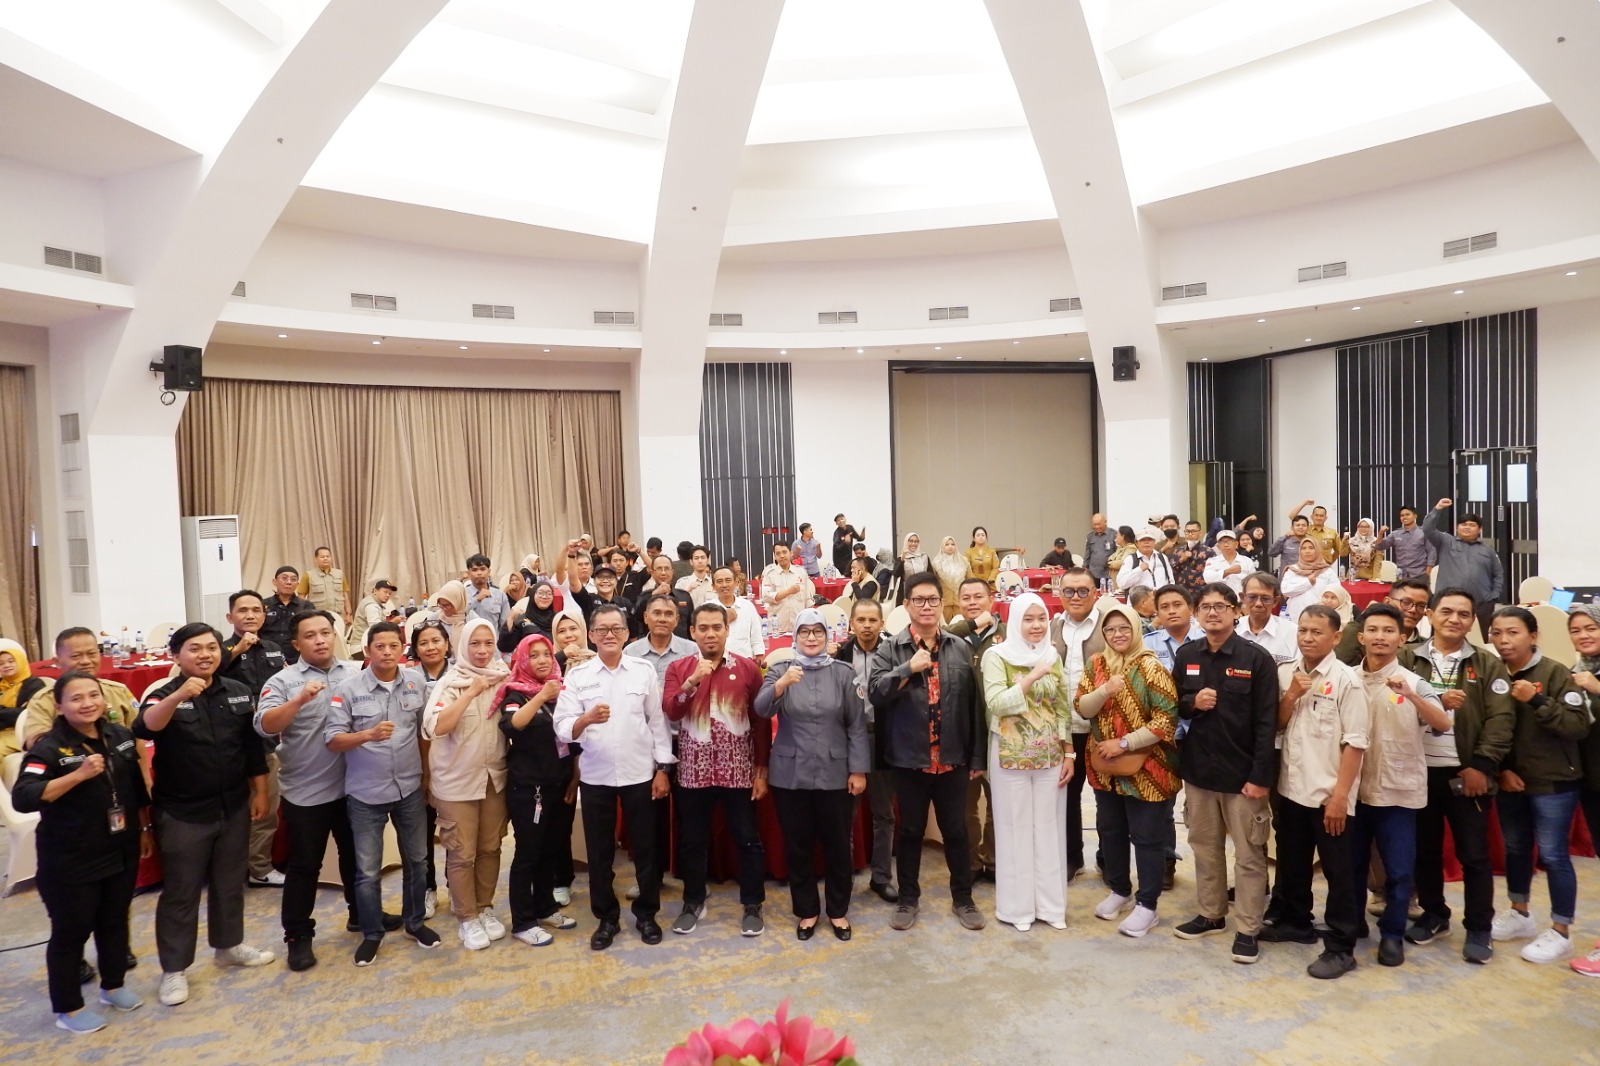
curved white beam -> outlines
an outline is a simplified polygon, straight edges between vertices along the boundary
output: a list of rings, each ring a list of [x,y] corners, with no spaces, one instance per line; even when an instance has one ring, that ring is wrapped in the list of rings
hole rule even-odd
[[[1535,3],[1508,3],[1503,0],[1454,0],[1457,7],[1489,34],[1548,96],[1596,158],[1600,159],[1600,54],[1600,5],[1593,0],[1539,0]]]

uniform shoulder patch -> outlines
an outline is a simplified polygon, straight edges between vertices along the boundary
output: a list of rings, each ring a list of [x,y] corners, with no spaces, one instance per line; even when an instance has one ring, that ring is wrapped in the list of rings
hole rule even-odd
[[[1504,678],[1498,678],[1491,683],[1490,688],[1492,692],[1498,695],[1504,695],[1510,692],[1510,683]]]

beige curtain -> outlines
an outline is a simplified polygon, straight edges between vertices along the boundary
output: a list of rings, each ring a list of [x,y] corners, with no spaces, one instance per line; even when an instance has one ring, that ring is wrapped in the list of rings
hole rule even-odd
[[[30,403],[26,368],[0,365],[0,501],[0,624],[0,634],[24,645],[33,660],[41,656],[36,626],[37,596],[33,539],[36,511],[33,480],[34,461],[32,440],[34,420]]]
[[[211,378],[189,401],[177,433],[183,513],[240,515],[245,586],[267,592],[274,569],[286,563],[305,570],[317,545],[328,545],[353,586],[353,603],[380,577],[396,583],[400,599],[429,596],[444,581],[461,575],[467,555],[482,551],[491,558],[497,576],[511,571],[529,551],[548,557],[568,538],[590,531],[602,542],[621,525],[623,512],[620,396],[616,393],[454,389],[263,382]]]

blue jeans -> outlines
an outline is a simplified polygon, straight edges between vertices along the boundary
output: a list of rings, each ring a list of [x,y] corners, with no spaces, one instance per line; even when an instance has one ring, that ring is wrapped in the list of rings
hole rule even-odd
[[[380,804],[367,804],[352,797],[348,797],[348,811],[356,857],[355,895],[362,934],[365,939],[381,939],[384,933],[381,888],[383,833],[386,822],[393,820],[402,861],[402,920],[405,928],[411,930],[422,926],[425,903],[427,854],[426,809],[422,791],[418,790],[399,800]]]
[[[1580,793],[1575,789],[1543,795],[1501,792],[1496,801],[1505,848],[1506,883],[1510,900],[1514,903],[1528,902],[1534,868],[1534,843],[1546,867],[1552,924],[1569,925],[1576,914],[1577,879],[1569,854],[1569,836]]]
[[[1402,939],[1406,928],[1409,904],[1413,888],[1416,853],[1416,810],[1393,806],[1373,806],[1358,802],[1355,818],[1349,823],[1354,865],[1351,890],[1357,898],[1360,914],[1365,908],[1365,896],[1372,844],[1375,839],[1385,872],[1385,911],[1378,921],[1381,937],[1388,939]]]

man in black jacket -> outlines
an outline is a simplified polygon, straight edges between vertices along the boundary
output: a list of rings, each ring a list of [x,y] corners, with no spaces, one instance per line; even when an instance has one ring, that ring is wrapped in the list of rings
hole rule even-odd
[[[871,871],[869,886],[872,892],[887,902],[896,903],[899,897],[892,880],[894,817],[894,791],[892,774],[883,760],[879,733],[875,724],[875,708],[867,699],[866,711],[873,752],[872,771],[868,774],[865,800],[869,804],[872,824]],[[863,698],[867,697],[872,656],[881,645],[884,617],[882,606],[876,600],[857,600],[852,605],[850,619],[851,636],[834,653],[833,658],[850,665],[856,672],[858,688]]]
[[[1196,607],[1206,639],[1189,642],[1175,651],[1173,672],[1179,698],[1179,714],[1190,726],[1180,746],[1180,766],[1185,788],[1185,819],[1195,860],[1199,913],[1174,931],[1179,938],[1194,939],[1224,931],[1229,904],[1227,894],[1226,845],[1231,837],[1235,851],[1236,933],[1231,954],[1235,962],[1254,963],[1260,957],[1257,941],[1266,902],[1267,880],[1266,846],[1269,829],[1268,795],[1276,780],[1277,754],[1274,744],[1279,687],[1276,661],[1264,649],[1237,636],[1235,629],[1239,600],[1232,588],[1220,582],[1204,586]]]
[[[248,689],[253,709],[267,680],[286,665],[282,649],[275,643],[258,635],[265,620],[265,599],[253,590],[245,589],[230,595],[227,619],[235,631],[222,645],[226,664],[218,671],[218,675],[240,682]],[[268,780],[268,817],[251,823],[249,862],[249,884],[253,887],[283,887],[284,875],[275,869],[272,862],[272,848],[278,826],[279,793],[277,757],[270,745],[267,750]]]
[[[986,922],[972,900],[973,879],[964,812],[967,783],[985,765],[987,737],[979,710],[978,687],[968,643],[940,628],[943,598],[937,574],[925,570],[907,580],[905,605],[912,621],[908,629],[878,644],[870,669],[869,698],[874,707],[885,759],[893,773],[901,820],[897,843],[899,902],[891,919],[891,928],[906,930],[916,922],[920,896],[920,865],[929,804],[933,805],[943,839],[954,913],[966,929],[981,930]]]

